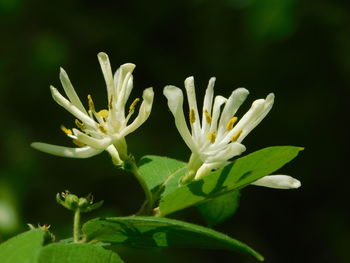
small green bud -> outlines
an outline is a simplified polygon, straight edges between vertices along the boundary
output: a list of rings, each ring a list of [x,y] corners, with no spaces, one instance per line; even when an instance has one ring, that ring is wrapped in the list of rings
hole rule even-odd
[[[56,201],[60,204],[66,208],[70,210],[75,211],[78,209],[82,212],[89,212],[98,208],[103,204],[103,201],[97,202],[98,203],[93,203],[93,197],[91,193],[88,196],[84,197],[79,197],[75,195],[70,193],[69,191],[65,191],[60,194],[58,193],[56,196]]]

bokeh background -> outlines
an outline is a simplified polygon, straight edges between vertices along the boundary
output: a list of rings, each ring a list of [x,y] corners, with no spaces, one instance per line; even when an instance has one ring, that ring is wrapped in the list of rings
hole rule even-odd
[[[305,150],[295,161],[280,170],[303,181],[301,189],[288,191],[254,187],[244,188],[240,207],[234,216],[215,228],[247,243],[265,255],[267,262],[275,263],[314,262],[349,262],[350,222],[348,198],[350,178],[346,169],[348,140],[346,111],[348,107],[348,92],[350,81],[350,2],[338,0],[222,0],[138,1],[0,0],[0,118],[1,122],[0,195],[0,241],[26,229],[26,223],[51,224],[53,232],[61,239],[70,236],[71,214],[55,203],[54,194],[66,189],[81,195],[93,192],[97,200],[105,200],[104,207],[90,216],[107,215],[127,215],[136,211],[143,199],[142,191],[133,177],[116,169],[106,153],[90,159],[78,160],[60,158],[35,151],[28,146],[33,141],[41,141],[70,146],[70,142],[59,129],[59,125],[73,126],[74,118],[53,102],[49,90],[50,83],[62,90],[58,79],[59,67],[65,68],[81,98],[91,93],[98,108],[103,108],[106,102],[105,86],[96,55],[101,50],[109,54],[114,70],[121,64],[127,62],[135,63],[133,99],[140,95],[144,88],[153,86],[156,94],[152,115],[143,126],[127,138],[130,151],[138,158],[146,154],[164,155],[183,160],[188,158],[189,152],[176,130],[161,89],[166,85],[173,84],[183,88],[183,80],[190,75],[195,76],[198,97],[202,97],[209,77],[217,76],[215,93],[228,96],[234,88],[244,86],[252,93],[239,114],[244,113],[254,99],[265,97],[270,92],[276,93],[276,102],[270,114],[246,139],[247,153],[273,145],[291,145],[304,146]],[[127,262],[256,262],[251,257],[230,252],[189,249],[163,250],[123,250],[118,251]],[[205,224],[196,209],[189,209],[172,216],[196,223]]]

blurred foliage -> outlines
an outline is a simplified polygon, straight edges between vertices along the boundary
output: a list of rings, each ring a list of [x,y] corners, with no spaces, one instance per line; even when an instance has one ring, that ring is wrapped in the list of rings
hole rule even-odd
[[[106,153],[87,160],[70,160],[42,154],[29,148],[30,141],[42,141],[66,145],[71,145],[58,128],[61,124],[72,125],[74,120],[52,101],[48,88],[51,84],[61,89],[58,78],[59,66],[65,68],[80,96],[93,95],[98,108],[106,102],[105,86],[96,56],[99,51],[108,52],[115,70],[121,63],[132,62],[138,64],[134,74],[135,88],[130,99],[140,96],[143,89],[153,84],[156,94],[152,116],[137,132],[127,137],[130,151],[138,158],[146,154],[165,155],[182,160],[188,159],[189,152],[176,130],[162,94],[162,88],[169,83],[183,87],[183,80],[190,75],[195,75],[198,96],[202,96],[208,80],[212,75],[217,77],[215,92],[226,96],[236,87],[245,86],[252,94],[239,113],[243,114],[253,100],[273,91],[276,95],[275,106],[267,118],[246,138],[247,153],[272,145],[297,145],[306,147],[302,157],[281,171],[301,179],[303,185],[298,191],[280,191],[251,187],[242,192],[241,204],[235,216],[215,228],[249,243],[264,254],[269,262],[350,262],[347,250],[350,234],[350,221],[347,192],[350,180],[345,169],[348,148],[346,117],[350,79],[350,2],[339,0],[306,1],[288,0],[229,0],[131,1],[0,0],[0,116],[1,120],[0,197],[0,240],[26,229],[26,223],[52,224],[52,232],[59,233],[58,238],[66,238],[70,232],[70,214],[55,204],[55,193],[68,189],[84,196],[92,191],[98,200],[105,200],[105,207],[91,216],[105,215],[112,216],[132,214],[139,207],[143,198],[141,189],[132,177],[115,169]],[[157,262],[208,262],[221,261],[254,262],[234,254],[218,251],[182,250],[150,251],[121,249],[120,254],[134,262],[144,261]],[[191,222],[205,224],[198,211],[192,209],[175,215]]]

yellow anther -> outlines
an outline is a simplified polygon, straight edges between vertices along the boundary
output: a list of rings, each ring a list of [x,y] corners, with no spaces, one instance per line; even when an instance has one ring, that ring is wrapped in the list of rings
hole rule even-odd
[[[77,119],[75,121],[76,126],[81,130],[85,130],[85,128],[86,128],[84,124]]]
[[[60,128],[62,131],[68,135],[72,135],[73,134],[72,130],[67,128],[63,125],[61,125]]]
[[[231,138],[232,143],[233,142],[237,141],[237,140],[242,133],[242,130],[238,130]]]
[[[216,139],[217,135],[216,132],[209,132],[208,135],[208,140],[212,143],[214,143]]]
[[[189,119],[191,123],[194,123],[196,120],[195,112],[194,109],[191,109],[189,113]]]
[[[109,113],[108,110],[104,109],[102,110],[97,113],[100,117],[104,118],[107,118]]]
[[[210,124],[211,124],[212,120],[212,118],[207,110],[202,111],[204,112],[206,119],[207,123]]]
[[[137,104],[140,100],[139,98],[136,98],[132,103],[129,108],[129,113],[134,111]]]
[[[90,94],[87,96],[88,100],[89,111],[94,111],[95,110],[94,103],[92,99],[92,97]]]
[[[238,118],[236,117],[232,117],[229,121],[226,126],[226,128],[228,131],[232,130],[233,127],[236,122],[237,122]]]
[[[106,133],[107,133],[107,131],[103,124],[99,124],[99,128],[101,132]]]
[[[76,139],[73,139],[73,143],[79,147],[83,147],[87,145],[83,143]]]

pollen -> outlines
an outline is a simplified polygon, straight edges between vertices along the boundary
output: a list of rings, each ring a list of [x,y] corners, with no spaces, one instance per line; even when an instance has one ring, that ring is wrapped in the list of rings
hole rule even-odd
[[[75,123],[77,127],[81,130],[85,130],[86,127],[85,127],[84,123],[81,122],[77,119],[75,119]]]
[[[64,133],[68,135],[72,135],[73,134],[72,130],[67,128],[63,125],[61,125],[60,128]]]
[[[237,140],[242,133],[242,130],[238,130],[231,138],[232,143],[233,142],[237,141]]]
[[[104,133],[107,133],[107,131],[103,124],[99,124],[99,130]]]
[[[212,118],[208,111],[206,110],[202,111],[204,112],[206,119],[207,123],[210,124],[211,124],[212,120]]]
[[[232,130],[233,127],[236,122],[237,122],[238,118],[236,117],[232,117],[229,121],[226,126],[226,128],[228,131]]]
[[[97,113],[99,116],[103,118],[107,118],[109,114],[108,110],[104,109],[102,110]]]
[[[136,98],[131,104],[129,108],[129,113],[134,111],[137,104],[140,100],[139,98]]]
[[[79,147],[83,147],[87,145],[85,144],[80,141],[76,139],[75,140],[74,138],[73,143]]]
[[[92,97],[90,94],[87,96],[88,100],[89,111],[94,111],[95,109],[94,103],[92,99]]]
[[[195,112],[194,109],[191,109],[189,113],[189,119],[191,123],[194,123],[196,120]]]
[[[212,143],[214,143],[216,139],[217,135],[216,132],[209,132],[208,135],[208,140]]]

